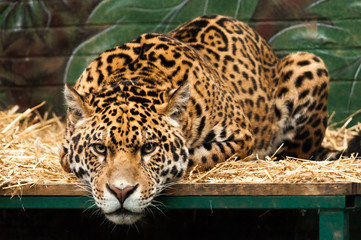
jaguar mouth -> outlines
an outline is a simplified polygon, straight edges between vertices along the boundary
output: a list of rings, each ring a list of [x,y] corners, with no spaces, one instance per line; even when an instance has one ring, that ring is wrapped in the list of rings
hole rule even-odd
[[[143,215],[142,213],[133,212],[128,210],[124,208],[120,208],[115,211],[109,213],[105,213],[106,218],[116,224],[132,224],[139,220]]]

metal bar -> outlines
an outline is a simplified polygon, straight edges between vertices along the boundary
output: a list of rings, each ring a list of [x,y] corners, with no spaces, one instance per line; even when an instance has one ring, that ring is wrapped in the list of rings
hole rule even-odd
[[[7,209],[49,209],[85,209],[95,207],[94,202],[92,198],[87,196],[81,196],[73,197],[65,196],[64,197],[54,196],[49,197],[41,196],[42,197],[35,196],[27,197],[0,197],[0,208]]]
[[[322,240],[348,240],[349,238],[349,211],[344,209],[339,209],[341,210],[321,210],[319,216],[319,239]]]
[[[346,208],[346,196],[163,196],[156,199],[157,201],[161,202],[161,208],[166,209],[342,209]],[[75,209],[77,208],[81,209],[93,207],[94,203],[91,197],[83,196],[36,196],[10,197],[6,196],[4,197],[0,197],[0,208],[37,208],[41,209],[52,208],[57,209],[62,208]]]
[[[159,200],[165,205],[165,208],[169,209],[241,209],[319,209],[324,208],[328,209],[341,208],[345,208],[346,197],[342,196],[207,196],[197,197],[193,196],[175,197],[168,196]]]
[[[354,206],[353,207],[357,208],[361,208],[361,196],[354,196]]]

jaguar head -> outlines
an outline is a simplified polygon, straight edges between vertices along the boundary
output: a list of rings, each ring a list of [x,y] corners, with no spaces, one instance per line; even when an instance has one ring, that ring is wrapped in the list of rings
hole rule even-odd
[[[152,205],[153,199],[171,182],[181,178],[186,170],[188,162],[188,151],[185,140],[180,127],[180,123],[186,110],[190,92],[189,84],[186,83],[175,89],[167,91],[158,91],[141,86],[118,84],[103,88],[93,94],[82,94],[76,90],[67,86],[65,88],[65,98],[68,106],[67,117],[67,125],[60,160],[64,170],[72,172],[90,188],[96,204],[109,220],[117,224],[133,224],[142,217],[146,208]],[[152,94],[143,95],[150,92],[152,90]]]

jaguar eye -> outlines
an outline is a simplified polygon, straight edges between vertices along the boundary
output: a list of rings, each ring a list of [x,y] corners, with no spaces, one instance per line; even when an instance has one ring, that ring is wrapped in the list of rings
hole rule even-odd
[[[158,143],[153,142],[149,142],[145,144],[144,144],[141,149],[141,151],[142,155],[146,155],[151,153],[155,151],[155,150],[158,145]]]
[[[92,147],[95,153],[99,155],[106,155],[106,147],[102,144],[93,144]]]

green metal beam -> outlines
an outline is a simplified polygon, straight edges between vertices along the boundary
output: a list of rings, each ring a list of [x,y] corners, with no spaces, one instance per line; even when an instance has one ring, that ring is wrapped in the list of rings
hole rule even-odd
[[[319,239],[326,240],[330,239],[339,240],[349,240],[349,209],[354,207],[359,208],[361,205],[361,197],[357,196],[350,198],[343,196],[163,196],[156,199],[160,208],[165,209],[319,209]],[[0,199],[0,209],[17,209],[21,208],[32,209],[87,209],[96,207],[92,198],[87,196],[30,196],[16,197],[2,196]]]
[[[355,196],[354,198],[354,202],[353,206],[357,208],[361,208],[361,196]]]
[[[346,208],[346,196],[163,196],[156,199],[159,203],[160,207],[164,209],[342,209]],[[14,208],[57,209],[61,208],[68,209],[82,209],[95,207],[92,197],[82,196],[36,196],[10,197],[4,196],[0,198],[0,208]]]
[[[0,208],[7,209],[22,209],[20,208],[29,209],[27,208],[34,209],[85,209],[95,207],[94,202],[92,198],[87,196],[81,196],[73,197],[66,196],[62,197],[56,196],[25,196],[23,197],[0,197]]]
[[[338,209],[346,207],[346,196],[186,196],[182,197],[178,196],[175,197],[171,196],[160,198],[159,200],[165,205],[165,208],[169,209],[241,209]]]
[[[319,239],[323,239],[342,240],[348,240],[349,238],[349,211],[345,210],[324,210],[319,212]]]

